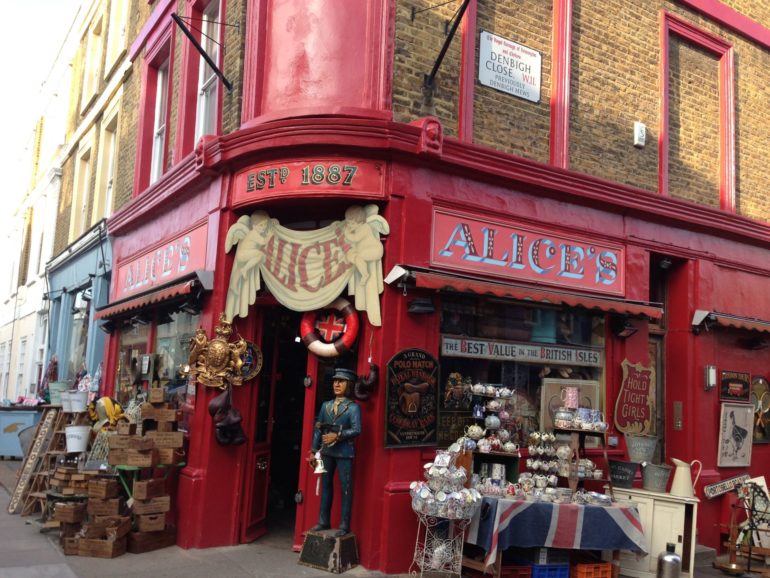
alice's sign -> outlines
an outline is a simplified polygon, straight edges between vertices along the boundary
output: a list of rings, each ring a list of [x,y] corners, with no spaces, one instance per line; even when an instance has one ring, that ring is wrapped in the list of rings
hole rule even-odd
[[[595,348],[589,348],[571,347],[470,338],[441,335],[441,352],[442,356],[534,363],[540,363],[550,365],[562,365],[592,367],[601,367],[603,362],[603,350]]]
[[[655,407],[655,387],[656,383],[654,367],[645,367],[641,364],[632,364],[625,358],[622,364],[623,376],[619,392],[616,400],[614,416],[617,429],[622,432],[636,434],[647,434],[652,433],[654,427]]]
[[[486,31],[481,31],[479,45],[479,70],[478,74],[480,84],[487,86],[526,100],[537,103],[540,99],[542,58],[540,53],[532,49]]]
[[[479,218],[435,208],[433,220],[431,263],[435,265],[512,279],[521,280],[624,296],[624,249],[620,247],[564,235],[546,229],[508,224],[502,222]]]
[[[355,205],[345,210],[345,219],[316,230],[298,231],[281,226],[278,221],[261,210],[243,216],[229,228],[226,238],[225,251],[230,252],[237,244],[226,302],[225,315],[231,321],[237,316],[247,317],[249,306],[253,304],[263,281],[272,294],[282,304],[293,311],[310,311],[325,307],[334,301],[347,285],[348,294],[355,297],[355,309],[367,311],[370,324],[377,326],[381,325],[379,297],[383,290],[382,261],[384,248],[379,236],[389,234],[388,222],[378,213],[378,207],[372,204],[363,207]]]
[[[144,253],[119,266],[117,276],[117,293],[116,300],[147,291],[205,267],[207,244],[207,225],[204,224],[187,233],[165,242],[160,246]]]

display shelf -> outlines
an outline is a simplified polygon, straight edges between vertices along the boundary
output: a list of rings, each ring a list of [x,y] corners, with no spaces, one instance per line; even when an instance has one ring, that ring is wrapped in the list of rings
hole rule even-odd
[[[585,477],[580,479],[577,475],[577,466],[580,459],[586,456],[585,441],[586,437],[595,437],[600,439],[601,445],[606,470],[608,473],[609,463],[607,452],[606,431],[589,430],[570,428],[554,428],[554,434],[570,434],[570,446],[573,451],[572,462],[570,468],[570,476],[566,476],[569,487],[573,492],[577,490],[578,485],[588,482],[605,482],[610,496],[614,499],[612,484],[611,480],[599,479]]]

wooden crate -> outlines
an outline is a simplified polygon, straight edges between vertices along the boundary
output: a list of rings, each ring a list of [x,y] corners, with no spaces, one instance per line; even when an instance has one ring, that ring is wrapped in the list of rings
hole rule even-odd
[[[113,558],[121,555],[126,552],[127,538],[123,537],[115,540],[88,539],[84,538],[80,539],[78,543],[78,555],[83,556],[102,558]]]
[[[146,435],[154,441],[155,447],[160,448],[179,448],[183,447],[184,441],[184,432],[172,432],[150,431]]]
[[[108,438],[108,443],[110,450],[117,449],[127,449],[129,446],[129,441],[133,436],[129,435],[111,434]]]
[[[159,422],[174,422],[178,421],[178,413],[176,409],[161,409],[155,408],[152,413],[152,417],[145,416],[144,414],[142,415],[143,419],[153,419]]]
[[[104,534],[107,539],[116,539],[127,535],[131,528],[131,516],[95,516],[93,519],[92,524],[96,524],[104,528]]]
[[[119,498],[106,499],[90,498],[87,505],[87,511],[90,516],[115,516],[120,513],[121,499]]]
[[[166,513],[158,513],[156,514],[148,514],[136,516],[137,528],[139,532],[154,532],[163,530],[165,527]]]
[[[141,500],[135,499],[132,506],[133,514],[151,514],[168,512],[170,509],[170,496],[166,495],[167,496],[160,496],[152,498],[148,500]]]
[[[151,403],[163,403],[165,400],[165,388],[161,387],[151,387],[148,391],[148,401]]]
[[[79,542],[80,538],[77,536],[67,536],[62,539],[62,544],[63,552],[65,556],[75,556],[79,554]]]
[[[86,505],[82,503],[70,502],[57,502],[54,507],[54,520],[72,524],[81,522],[85,519],[86,513]]]
[[[153,431],[162,432],[171,432],[175,430],[176,422],[156,422],[156,430]]]
[[[134,481],[132,490],[133,498],[136,500],[147,500],[166,495],[166,481],[163,479],[147,479],[149,480]]]
[[[64,522],[60,522],[59,528],[60,530],[60,537],[62,540],[66,537],[74,536],[81,530],[82,526],[82,522],[70,523]]]
[[[130,466],[143,467],[152,467],[158,464],[158,457],[157,450],[153,449],[145,451],[135,450],[129,449],[128,452],[126,464]]]
[[[172,527],[166,527],[163,531],[155,532],[130,532],[128,536],[128,551],[135,554],[139,554],[175,545],[176,543],[176,529]]]
[[[102,478],[97,478],[89,481],[88,484],[88,494],[89,498],[97,498],[106,499],[118,497],[120,489],[118,481],[116,479]]]
[[[127,464],[128,458],[128,449],[110,449],[108,456],[108,464],[113,465],[123,465]]]
[[[132,436],[129,440],[128,444],[128,448],[134,450],[144,451],[153,449],[156,445],[151,437],[143,436]]]
[[[116,427],[118,435],[136,435],[137,424],[126,421],[119,421]]]

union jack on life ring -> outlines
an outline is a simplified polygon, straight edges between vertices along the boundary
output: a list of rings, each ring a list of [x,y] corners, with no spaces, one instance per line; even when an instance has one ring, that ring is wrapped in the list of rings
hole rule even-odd
[[[349,301],[343,298],[338,298],[325,309],[307,312],[303,315],[300,326],[300,335],[303,342],[311,352],[320,357],[335,357],[350,350],[355,342],[359,329],[359,319],[357,313]],[[327,310],[332,310],[324,317],[320,315]],[[339,312],[343,319],[339,319],[334,312]]]

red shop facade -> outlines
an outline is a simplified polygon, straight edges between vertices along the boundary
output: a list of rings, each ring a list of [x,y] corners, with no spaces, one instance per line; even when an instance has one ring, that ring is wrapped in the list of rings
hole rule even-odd
[[[749,380],[770,373],[764,338],[770,329],[767,227],[741,218],[578,175],[441,138],[440,126],[431,118],[408,126],[386,120],[310,119],[270,122],[208,143],[181,165],[167,191],[140,197],[109,221],[116,272],[109,308],[102,316],[117,323],[108,345],[107,375],[115,375],[116,394],[130,354],[121,340],[133,330],[136,316],[149,320],[139,353],[154,353],[169,315],[189,330],[201,326],[210,335],[226,307],[235,251],[226,252],[228,231],[243,217],[263,210],[275,224],[291,231],[316,231],[343,221],[349,206],[372,207],[389,225],[381,237],[381,269],[388,282],[359,309],[360,331],[352,350],[338,357],[317,357],[299,339],[302,312],[290,309],[262,282],[244,316],[234,318],[235,332],[261,348],[265,366],[258,377],[235,389],[233,403],[241,411],[248,442],[238,447],[218,446],[206,404],[218,393],[199,384],[185,406],[189,441],[187,466],[180,472],[177,498],[178,544],[189,549],[244,543],[270,532],[282,514],[294,530],[294,549],[317,518],[316,476],[305,463],[318,406],[331,396],[330,377],[335,366],[346,366],[367,377],[373,363],[381,369],[367,400],[360,400],[363,430],[356,444],[352,530],[357,536],[363,566],[386,572],[404,572],[411,561],[417,520],[410,508],[409,483],[422,477],[422,465],[462,431],[463,408],[448,403],[447,378],[453,372],[480,382],[504,383],[522,392],[522,434],[542,426],[544,379],[581,379],[599,384],[594,401],[603,410],[616,444],[609,454],[624,458],[626,446],[619,426],[648,421],[646,430],[660,437],[659,459],[702,460],[704,468],[695,492],[700,499],[699,542],[717,548],[724,498],[705,499],[702,486],[744,473],[765,475],[770,447],[756,442],[748,465],[720,466],[720,407],[725,401],[719,386],[709,389],[705,376],[748,375]],[[405,349],[422,349],[438,361],[438,372],[421,402],[436,406],[419,425],[425,436],[402,435],[389,385],[388,361]],[[277,280],[317,292],[319,279],[303,267],[303,252],[276,244],[267,248]],[[622,393],[623,361],[656,371],[653,393],[641,401]],[[171,333],[175,363],[183,358],[184,329]],[[276,136],[301,126],[303,145],[293,136]],[[351,272],[356,264],[339,259],[334,266]],[[355,303],[346,284],[340,295]],[[382,324],[371,323],[376,308]]]

